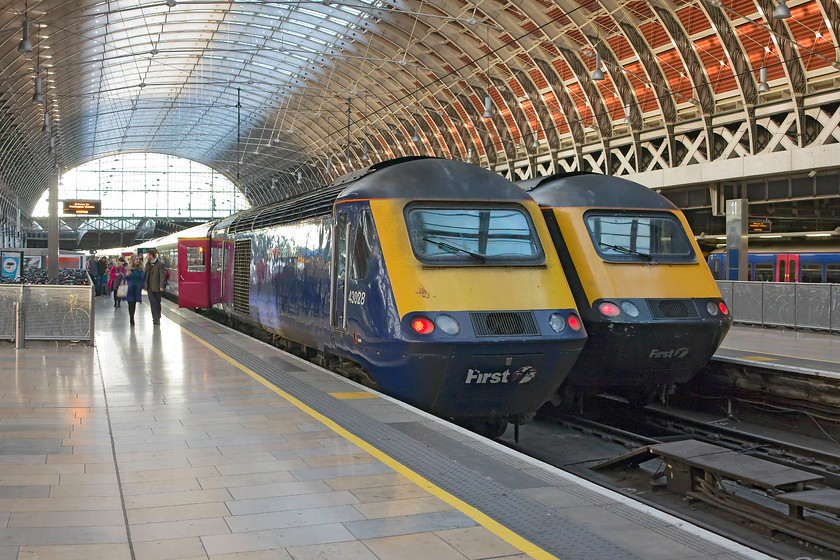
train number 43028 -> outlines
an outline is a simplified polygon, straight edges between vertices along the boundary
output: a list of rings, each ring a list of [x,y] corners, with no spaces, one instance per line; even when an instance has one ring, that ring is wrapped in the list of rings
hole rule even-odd
[[[348,297],[348,302],[352,304],[360,305],[364,305],[365,301],[365,296],[366,296],[365,292],[359,291],[350,291]]]

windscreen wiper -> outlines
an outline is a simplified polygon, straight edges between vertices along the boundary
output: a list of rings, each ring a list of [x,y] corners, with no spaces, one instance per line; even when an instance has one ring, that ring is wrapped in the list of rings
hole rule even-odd
[[[462,252],[482,262],[486,262],[486,256],[480,253],[471,251],[467,249],[441,241],[435,240],[428,236],[424,236],[421,238],[435,245],[442,249],[447,249],[453,251]]]
[[[598,244],[604,247],[610,248],[622,253],[627,254],[639,256],[648,260],[648,261],[652,260],[651,254],[644,253],[620,246],[609,244],[602,242]]]

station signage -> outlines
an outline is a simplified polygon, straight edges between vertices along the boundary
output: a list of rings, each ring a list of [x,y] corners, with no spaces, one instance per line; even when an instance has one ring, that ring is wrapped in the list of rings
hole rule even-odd
[[[771,225],[770,220],[750,220],[748,223],[748,233],[771,233]]]
[[[101,215],[101,200],[62,200],[63,212],[64,214],[87,215]]]

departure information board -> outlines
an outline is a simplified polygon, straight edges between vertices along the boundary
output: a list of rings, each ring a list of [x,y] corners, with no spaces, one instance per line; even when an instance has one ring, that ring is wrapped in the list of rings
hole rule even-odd
[[[63,212],[64,214],[87,215],[101,215],[101,200],[62,200]]]

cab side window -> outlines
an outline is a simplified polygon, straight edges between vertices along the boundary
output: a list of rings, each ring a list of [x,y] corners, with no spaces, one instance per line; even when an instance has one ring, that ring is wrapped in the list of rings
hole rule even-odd
[[[345,277],[346,246],[347,224],[348,219],[346,213],[341,213],[338,218],[336,230],[337,228],[336,251],[336,267],[337,272],[336,277],[340,279]]]
[[[351,278],[356,279],[364,279],[367,275],[368,269],[368,265],[373,248],[373,223],[369,210],[365,209],[360,212],[353,242],[351,269]]]

